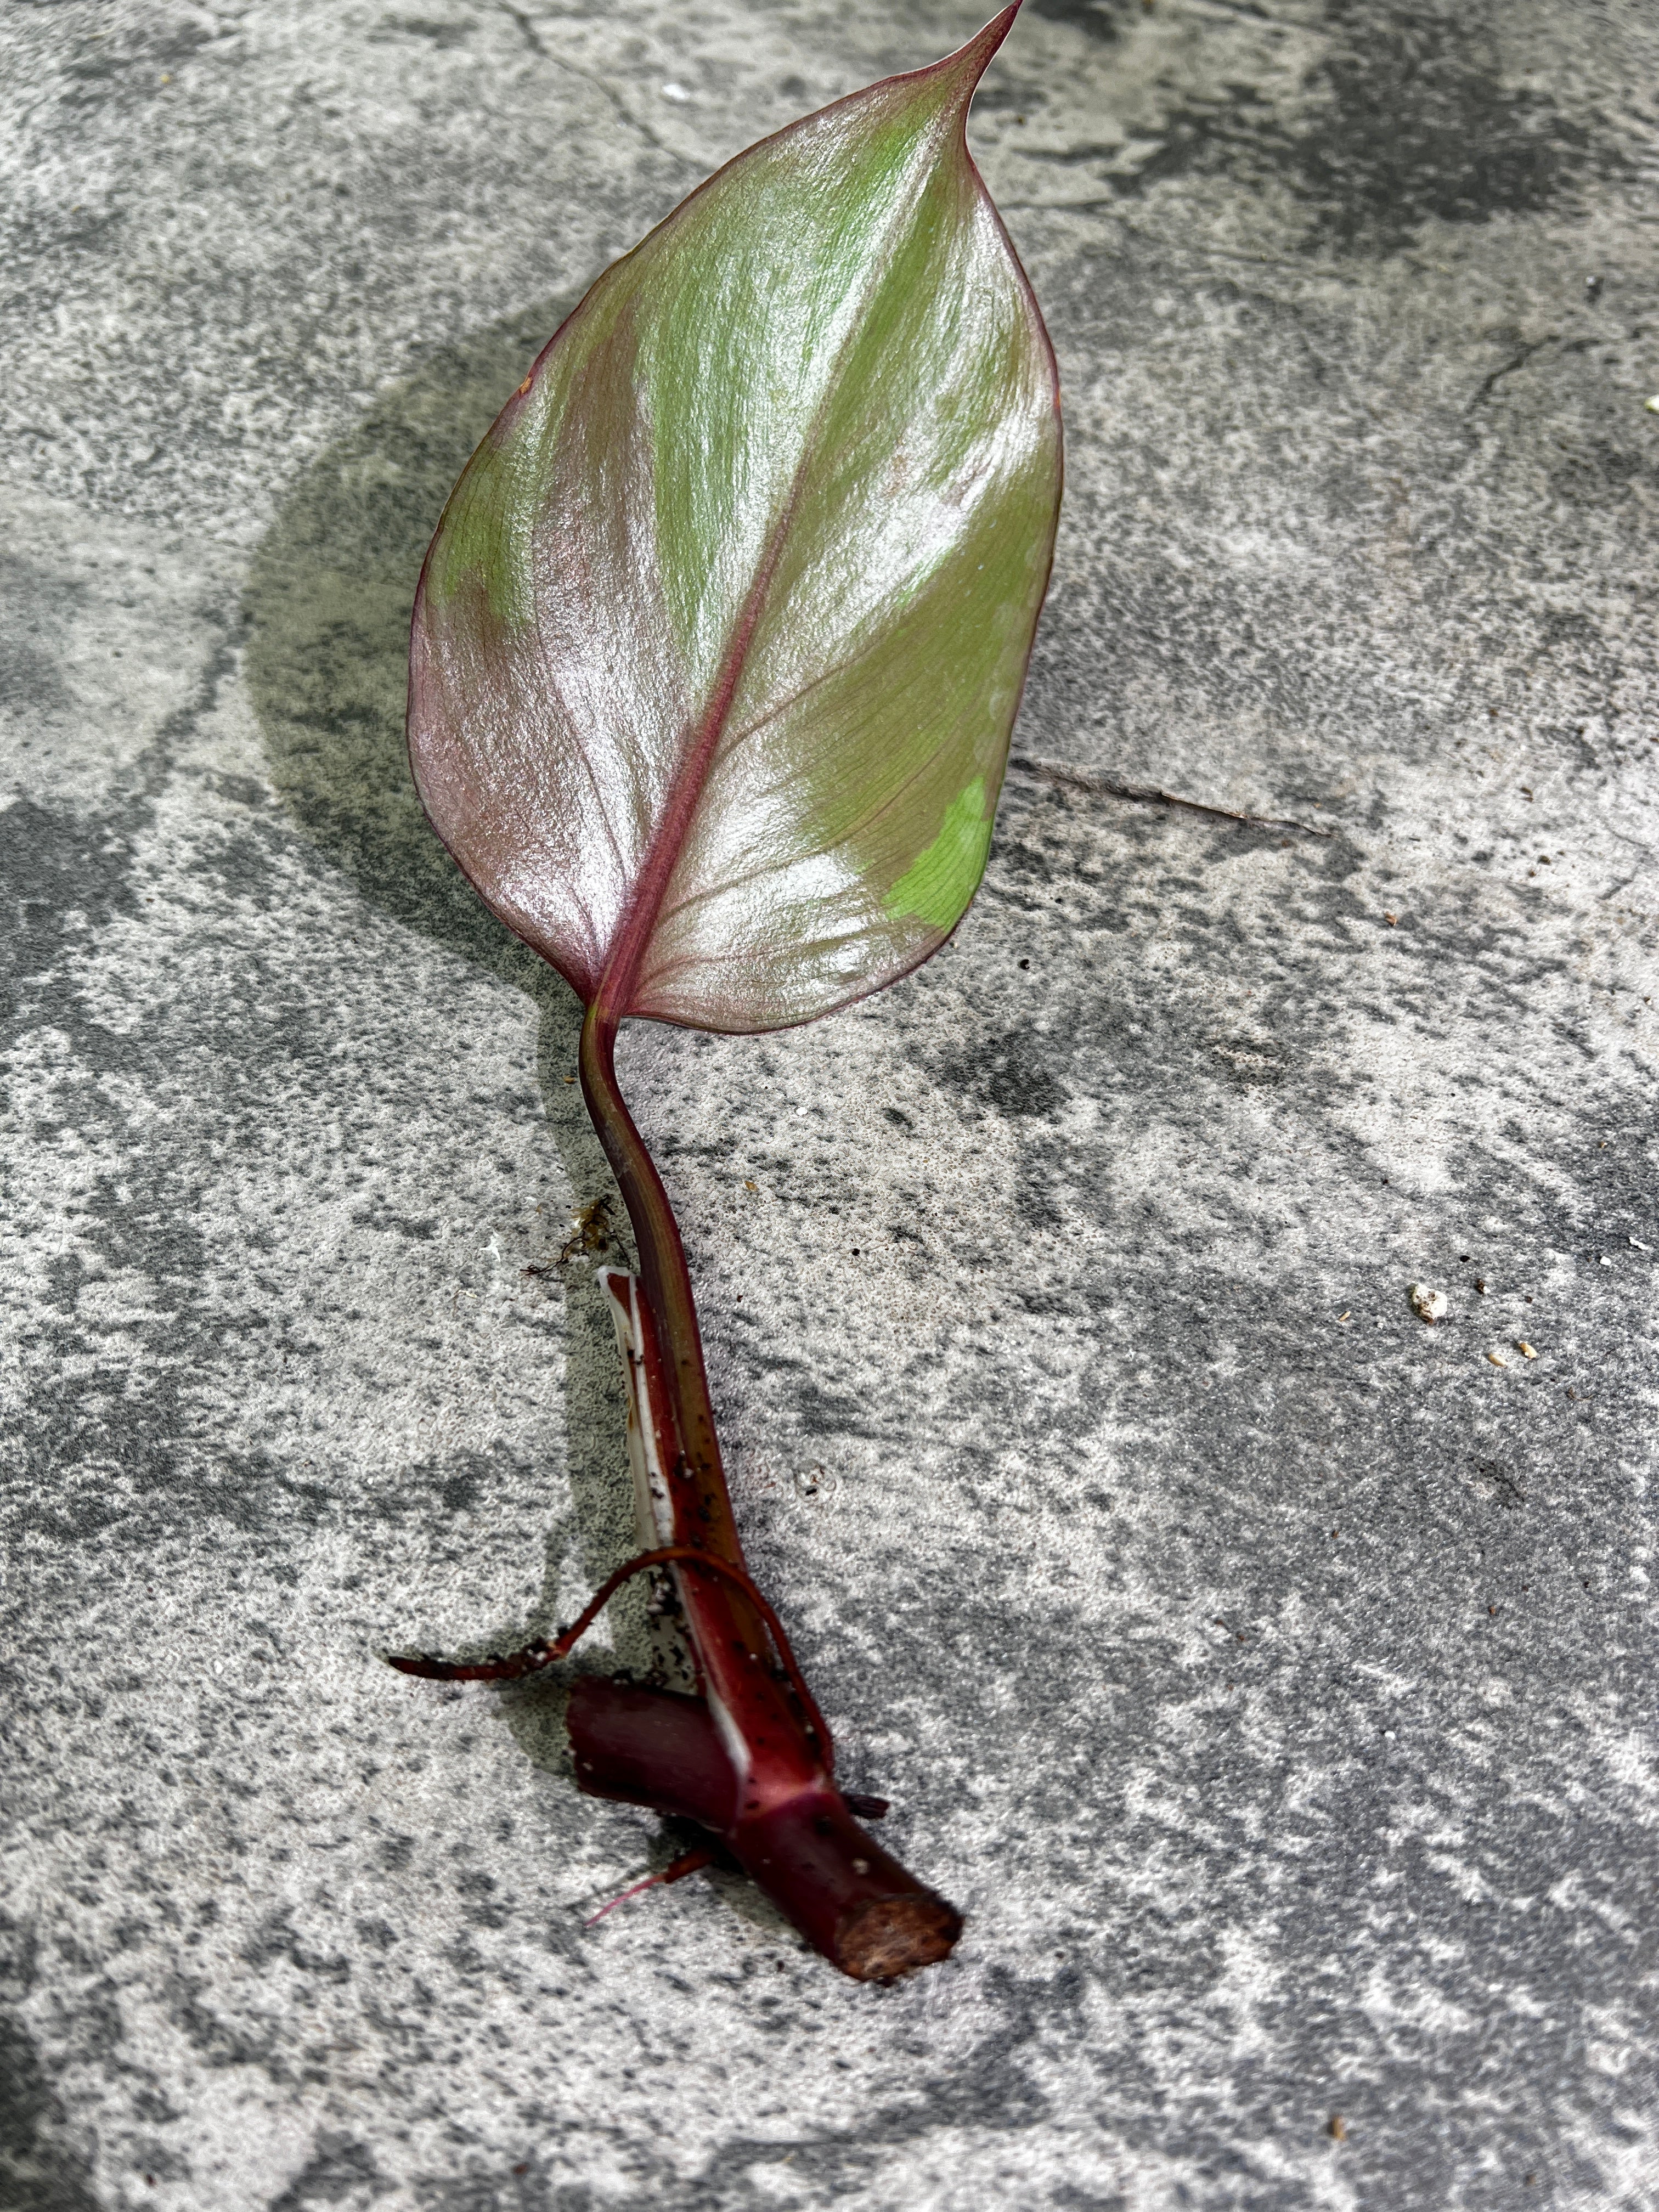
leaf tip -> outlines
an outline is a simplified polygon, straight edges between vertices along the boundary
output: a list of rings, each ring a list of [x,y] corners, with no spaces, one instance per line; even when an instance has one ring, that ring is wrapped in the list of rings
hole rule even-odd
[[[1024,0],[1013,0],[987,22],[976,34],[954,52],[938,62],[928,74],[951,75],[957,76],[957,99],[964,109],[988,65],[1006,38]]]

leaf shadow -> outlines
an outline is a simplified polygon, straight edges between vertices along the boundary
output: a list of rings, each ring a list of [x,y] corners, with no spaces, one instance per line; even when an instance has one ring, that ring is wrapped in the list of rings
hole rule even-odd
[[[503,403],[580,294],[539,304],[445,348],[378,398],[356,425],[320,454],[295,483],[254,556],[245,599],[247,679],[273,782],[289,817],[368,900],[404,926],[524,992],[537,1010],[537,1079],[575,1208],[605,1199],[615,1220],[623,1218],[606,1164],[573,1082],[582,1008],[568,985],[490,915],[428,825],[408,769],[404,734],[410,609],[426,549],[454,480]],[[565,1311],[566,1457],[571,1508],[549,1530],[543,1590],[533,1622],[506,1622],[478,1641],[476,1656],[553,1626],[561,1569],[575,1552],[584,1577],[595,1583],[635,1548],[631,1484],[624,1457],[625,1402],[611,1321],[594,1278],[594,1254],[580,1254],[559,1271]],[[501,1702],[514,1735],[536,1763],[568,1771],[561,1695],[550,1683]],[[610,1627],[618,1663],[647,1669],[654,1648],[642,1582],[619,1594]],[[605,1256],[633,1264],[619,1243]]]

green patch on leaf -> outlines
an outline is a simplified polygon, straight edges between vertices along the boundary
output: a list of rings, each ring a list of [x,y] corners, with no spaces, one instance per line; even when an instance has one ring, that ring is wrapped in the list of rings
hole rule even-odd
[[[915,917],[941,929],[952,927],[965,909],[982,875],[989,848],[992,821],[985,808],[985,781],[977,776],[960,793],[947,809],[940,832],[894,886],[885,902],[886,910],[896,918]]]

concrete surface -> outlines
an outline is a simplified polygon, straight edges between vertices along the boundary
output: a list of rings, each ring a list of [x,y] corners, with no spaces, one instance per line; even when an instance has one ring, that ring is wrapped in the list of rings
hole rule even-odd
[[[957,42],[979,20],[960,0],[622,0],[612,7],[393,0],[12,2],[3,9],[4,838],[8,1939],[0,2203],[30,2212],[547,2212],[756,2208],[1646,2208],[1659,2201],[1654,1628],[1656,763],[1652,550],[1659,459],[1654,11],[1636,0],[1033,0],[983,92],[974,134],[1054,327],[1069,404],[1069,487],[1058,570],[985,891],[951,951],[848,1017],[767,1042],[635,1032],[623,1065],[684,1216],[751,1554],[843,1739],[849,1781],[892,1795],[896,1847],[972,1916],[951,1965],[887,1991],[842,1983],[733,1881],[713,1875],[582,1922],[677,1846],[649,1818],[582,1799],[562,1768],[556,1688],[447,1694],[389,1674],[386,1644],[482,1644],[565,1616],[628,1543],[616,1358],[585,1268],[556,1265],[572,1210],[605,1188],[572,1087],[574,1011],[449,877],[399,780],[402,628],[419,550],[458,465],[571,295],[712,165],[787,117]],[[1447,1291],[1444,1324],[1412,1316],[1413,1280]]]

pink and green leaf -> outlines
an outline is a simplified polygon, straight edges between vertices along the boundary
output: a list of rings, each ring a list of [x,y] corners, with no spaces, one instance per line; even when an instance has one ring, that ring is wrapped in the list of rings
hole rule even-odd
[[[1054,366],[1034,300],[967,149],[963,127],[972,88],[1012,18],[1011,9],[945,62],[860,92],[739,155],[596,283],[509,403],[454,490],[430,552],[415,617],[409,738],[417,783],[435,826],[489,904],[592,1004],[714,1030],[759,1030],[815,1017],[891,981],[926,957],[957,922],[978,883],[1052,549],[1060,472]]]

